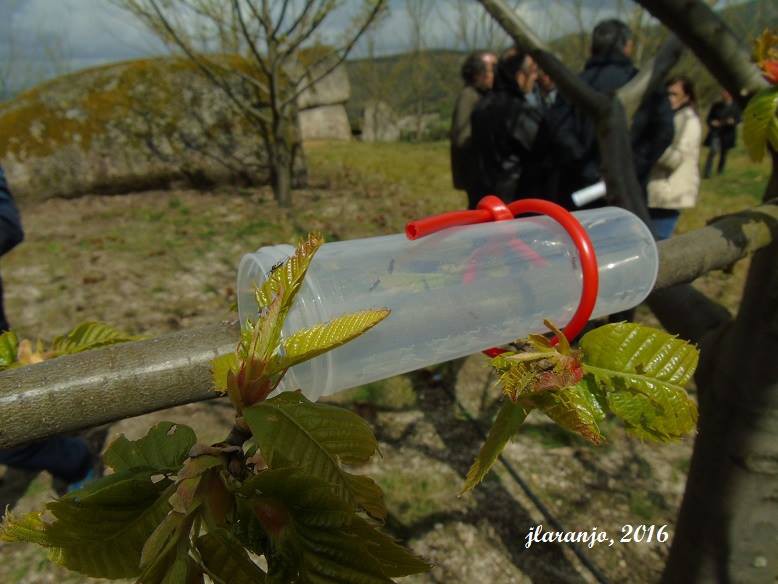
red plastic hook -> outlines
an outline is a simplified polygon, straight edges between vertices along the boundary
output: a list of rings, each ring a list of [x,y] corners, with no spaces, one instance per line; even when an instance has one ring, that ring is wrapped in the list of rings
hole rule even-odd
[[[596,256],[593,245],[586,231],[581,224],[569,211],[554,203],[540,199],[523,199],[507,205],[495,195],[487,195],[481,199],[475,211],[456,211],[433,216],[410,222],[406,226],[406,236],[413,240],[450,227],[513,219],[520,214],[533,213],[547,215],[559,223],[571,238],[579,253],[583,278],[581,295],[577,309],[572,318],[563,331],[568,340],[572,341],[581,331],[589,320],[596,302],[599,285],[599,276]],[[494,357],[506,351],[495,347],[483,351],[487,356]],[[530,257],[530,261],[535,261],[539,258]],[[552,343],[557,343],[559,339],[553,338]],[[530,249],[524,246],[524,250]]]

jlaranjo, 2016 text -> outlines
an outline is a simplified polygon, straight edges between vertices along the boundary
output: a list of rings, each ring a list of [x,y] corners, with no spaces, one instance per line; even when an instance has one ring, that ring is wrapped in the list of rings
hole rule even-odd
[[[667,525],[658,526],[652,525],[626,525],[622,526],[621,531],[622,535],[617,541],[610,537],[606,531],[593,527],[587,531],[545,531],[542,525],[537,525],[530,528],[525,538],[525,548],[529,548],[535,543],[582,543],[591,548],[599,544],[606,544],[611,547],[616,541],[623,543],[666,543],[670,537],[667,531]]]

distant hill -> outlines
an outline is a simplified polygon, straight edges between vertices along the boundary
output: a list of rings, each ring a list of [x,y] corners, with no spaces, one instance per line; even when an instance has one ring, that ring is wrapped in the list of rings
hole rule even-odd
[[[459,70],[466,53],[450,50],[425,51],[418,55],[411,53],[367,59],[348,61],[346,65],[351,85],[352,95],[346,107],[352,125],[357,124],[366,103],[372,100],[384,101],[397,111],[404,114],[421,113],[438,113],[446,120],[450,117],[453,107],[453,98],[462,86]]]
[[[408,53],[371,59],[356,59],[347,62],[347,70],[351,81],[352,93],[347,109],[352,126],[357,126],[366,102],[378,99],[386,102],[401,114],[426,113],[438,113],[445,122],[450,118],[455,97],[462,86],[458,71],[467,53],[450,50],[433,50],[418,54]],[[752,0],[741,4],[726,7],[719,12],[737,34],[749,42],[769,26],[778,24],[778,2],[773,0]],[[692,77],[697,85],[701,103],[704,108],[719,93],[717,84],[704,68],[692,55],[687,54],[678,65],[677,70]],[[553,49],[575,70],[579,70],[586,58],[589,42],[588,36],[572,32],[550,43]],[[646,61],[665,37],[667,32],[660,26],[652,26],[642,31],[640,61]]]

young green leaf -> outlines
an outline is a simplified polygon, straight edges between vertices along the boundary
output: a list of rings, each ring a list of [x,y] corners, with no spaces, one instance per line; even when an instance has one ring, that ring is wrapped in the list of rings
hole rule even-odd
[[[529,398],[540,392],[562,389],[576,384],[583,376],[581,365],[581,352],[571,348],[564,334],[550,321],[544,319],[544,324],[560,339],[558,347],[554,347],[548,339],[539,335],[532,335],[516,342],[524,345],[520,351],[503,353],[492,360],[492,365],[500,374],[500,383],[505,394],[514,402],[525,398]]]
[[[505,400],[475,461],[467,473],[465,484],[462,490],[462,494],[472,489],[483,480],[512,436],[518,431],[531,410],[521,403],[516,403],[510,400]]]
[[[298,467],[287,467],[275,469],[268,469],[245,481],[240,490],[241,495],[248,498],[269,497],[287,502],[290,512],[298,517],[298,521],[312,527],[332,528],[346,526],[354,516],[353,508],[333,493],[332,485],[305,472]]]
[[[6,331],[0,335],[0,371],[8,368],[14,365],[17,360],[19,344],[16,334],[12,331]]]
[[[759,92],[750,99],[743,114],[743,139],[751,159],[756,162],[760,162],[764,156],[769,142],[773,149],[778,149],[778,86],[773,86]]]
[[[239,369],[239,362],[236,353],[230,353],[218,357],[213,360],[211,364],[214,389],[219,392],[226,392],[228,388],[228,373],[236,374]]]
[[[380,520],[387,514],[379,489],[366,489],[365,484],[371,479],[363,478],[355,481],[352,474],[345,471],[340,464],[361,464],[367,462],[377,450],[377,442],[368,424],[356,414],[340,408],[311,402],[298,392],[286,392],[276,397],[246,409],[244,416],[267,463],[271,468],[275,468],[277,454],[319,479],[332,484],[335,493],[349,505],[358,505]]]
[[[170,512],[152,533],[146,541],[142,549],[139,567],[144,571],[142,576],[152,572],[157,573],[165,571],[157,569],[157,565],[169,563],[170,558],[167,557],[176,547],[181,539],[187,534],[192,525],[184,514]],[[155,578],[147,577],[147,581]]]
[[[155,499],[159,492],[171,484],[169,479],[164,478],[154,483],[151,478],[155,471],[146,469],[144,470],[121,470],[86,483],[82,488],[68,493],[50,504],[54,510],[61,503],[72,503],[79,508],[94,507],[134,506],[136,501],[145,501]]]
[[[52,344],[51,351],[59,355],[76,353],[113,344],[137,340],[142,337],[129,335],[113,328],[105,323],[95,322],[87,322],[79,325],[66,334],[56,338]]]
[[[230,529],[233,534],[242,544],[248,550],[257,555],[264,555],[269,548],[269,543],[268,536],[258,519],[252,506],[249,501],[242,497],[236,497],[235,502],[234,520],[230,525]]]
[[[142,438],[131,442],[123,434],[113,441],[106,451],[103,457],[104,463],[116,471],[127,470],[146,470],[158,473],[173,473],[179,470],[196,442],[196,435],[192,429],[184,425],[175,424],[170,422],[160,422],[155,426]]]
[[[589,382],[584,380],[574,385],[557,390],[533,394],[527,401],[540,410],[560,426],[570,431],[578,434],[595,444],[600,444],[603,440],[597,423],[604,418],[604,413],[598,402],[589,389]]]
[[[360,540],[368,552],[378,563],[383,573],[389,577],[401,577],[429,571],[431,566],[398,544],[391,538],[381,532],[375,527],[360,517],[355,516],[348,530]]]
[[[222,529],[217,529],[197,538],[196,545],[208,574],[214,575],[226,583],[233,584],[253,584],[265,582],[265,574],[249,557],[239,540],[234,537],[229,531]]]
[[[299,331],[293,334],[282,343],[281,354],[274,358],[270,365],[269,370],[275,372],[287,369],[338,347],[350,341],[359,336],[376,325],[389,315],[390,311],[386,309],[362,311],[341,316],[329,322],[319,324],[311,328]]]
[[[197,564],[189,555],[189,538],[182,538],[176,542],[177,545],[151,566],[144,570],[136,584],[203,584],[204,580],[201,568]]]
[[[81,498],[75,493],[45,506],[55,518],[53,522],[43,521],[43,513],[33,513],[20,518],[8,514],[0,529],[0,540],[11,542],[32,542],[49,548],[49,559],[70,569],[92,577],[114,579],[138,576],[141,553],[144,543],[166,516],[170,508],[167,500],[172,492],[172,485],[158,491],[159,485],[141,481],[135,476],[126,475],[113,478],[100,479],[102,483]]]
[[[379,533],[367,535],[365,528],[323,529],[296,524],[282,539],[274,541],[279,553],[271,559],[271,570],[268,582],[280,584],[291,582],[308,583],[371,584],[392,584],[394,575],[406,575],[428,571],[430,566],[409,552],[398,546],[383,550],[379,547],[392,541]],[[355,516],[355,525],[360,519]]]
[[[312,260],[315,253],[323,243],[323,239],[320,234],[312,233],[306,239],[299,242],[294,255],[277,268],[272,270],[256,293],[257,302],[260,309],[269,306],[275,296],[282,292],[281,321],[286,315],[294,298],[301,286],[306,272]]]
[[[290,467],[263,471],[247,482],[241,490],[241,496],[249,497],[248,501],[272,542],[273,553],[268,555],[269,571],[268,582],[301,582],[375,583],[387,584],[393,581],[389,578],[427,571],[429,566],[397,544],[355,513],[353,507],[334,495],[332,486],[298,468]]]
[[[244,407],[264,400],[280,381],[281,375],[271,375],[268,370],[268,364],[280,341],[281,332],[284,322],[280,314],[284,291],[282,287],[267,307],[263,308],[255,325],[249,324],[241,333],[241,341],[238,348],[238,364],[237,371],[231,369],[227,371],[227,392],[240,416]]]
[[[584,352],[584,370],[593,376],[604,389],[608,408],[625,422],[628,430],[643,438],[665,441],[679,438],[695,428],[697,419],[697,408],[684,389],[694,372],[698,359],[698,350],[684,341],[662,331],[631,323],[621,323],[603,326],[586,334],[580,342]]]

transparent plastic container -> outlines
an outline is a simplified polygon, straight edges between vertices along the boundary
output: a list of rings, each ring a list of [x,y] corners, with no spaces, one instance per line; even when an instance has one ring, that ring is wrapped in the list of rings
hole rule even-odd
[[[544,332],[543,319],[549,319],[561,327],[568,323],[577,308],[581,291],[582,275],[576,247],[562,227],[549,217],[535,217],[452,228],[412,241],[401,234],[323,244],[315,256],[282,331],[284,336],[346,313],[373,308],[390,308],[392,314],[370,331],[346,345],[289,370],[280,389],[299,389],[311,400],[346,389],[478,352],[487,348],[509,342],[533,332]],[[643,301],[653,288],[658,268],[658,251],[650,232],[638,217],[620,208],[609,207],[573,213],[590,235],[598,259],[600,284],[593,318],[629,309]],[[237,287],[240,320],[256,319],[258,313],[254,293],[274,265],[294,252],[292,245],[274,245],[243,256],[239,267]]]

